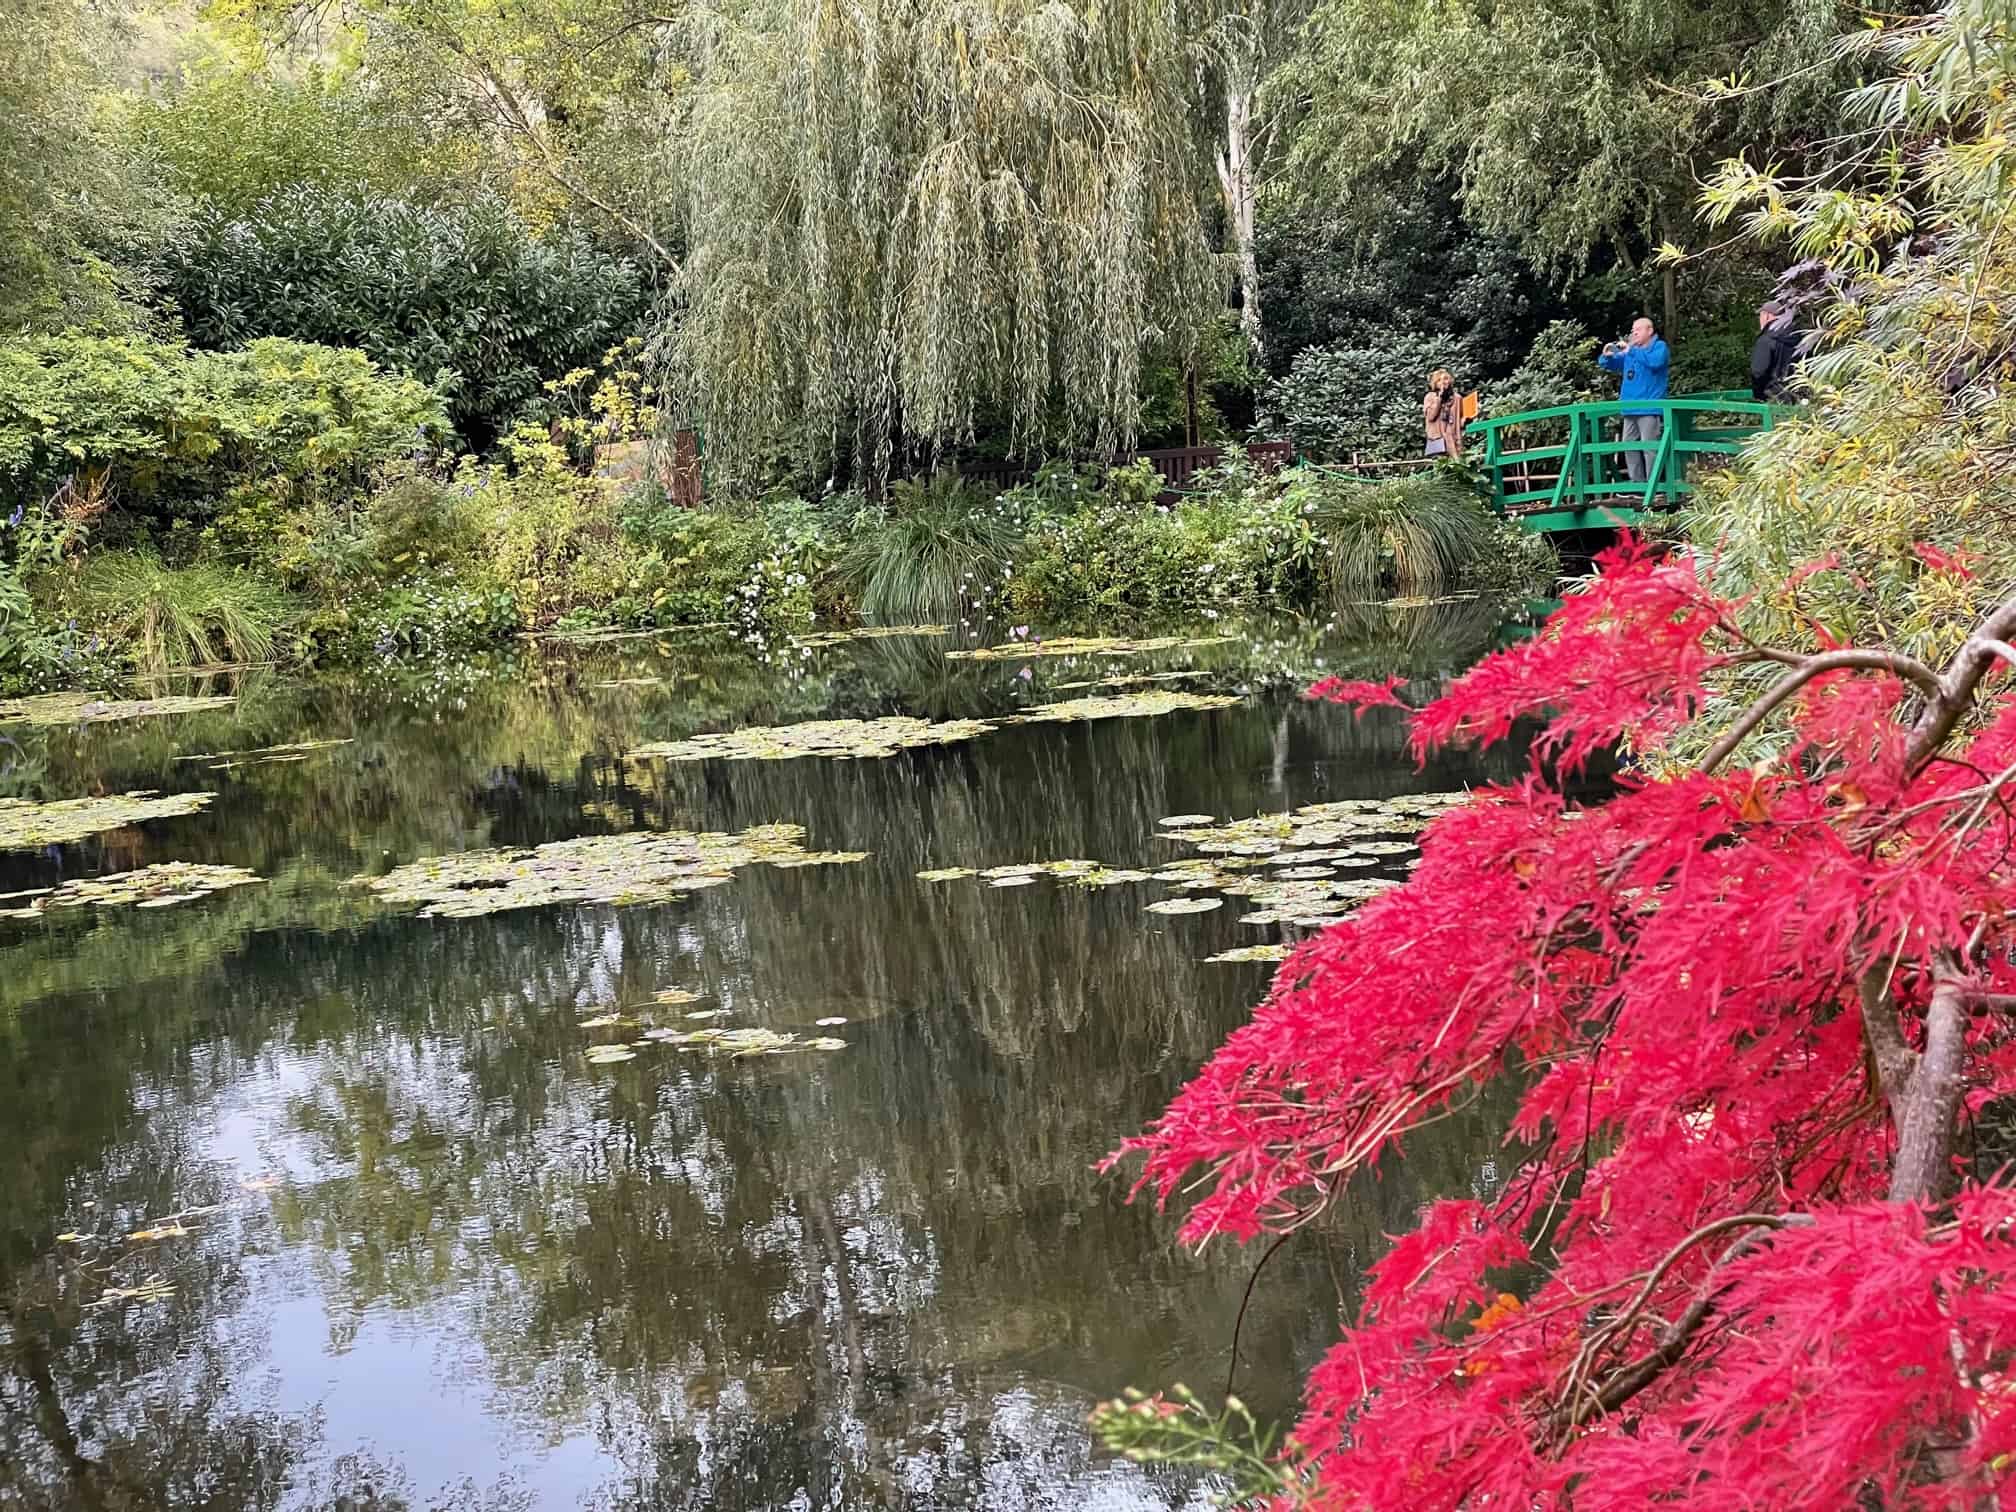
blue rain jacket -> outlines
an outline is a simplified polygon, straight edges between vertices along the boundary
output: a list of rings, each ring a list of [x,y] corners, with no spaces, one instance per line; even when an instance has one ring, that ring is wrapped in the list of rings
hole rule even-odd
[[[1629,400],[1662,400],[1667,397],[1670,354],[1667,342],[1656,336],[1646,347],[1626,347],[1624,352],[1599,356],[1599,365],[1606,370],[1623,375],[1619,399],[1624,402],[1623,414],[1662,413],[1655,407],[1631,408]]]

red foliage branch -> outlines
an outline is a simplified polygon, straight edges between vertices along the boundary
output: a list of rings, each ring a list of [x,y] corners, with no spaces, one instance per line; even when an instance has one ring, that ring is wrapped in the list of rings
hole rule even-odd
[[[1874,649],[1804,656],[1753,645],[1689,563],[1627,545],[1532,642],[1492,655],[1410,719],[1416,751],[1507,737],[1521,720],[1542,721],[1528,776],[1476,794],[1429,829],[1413,879],[1307,943],[1284,964],[1268,997],[1147,1132],[1125,1145],[1158,1198],[1195,1194],[1180,1233],[1188,1242],[1293,1229],[1419,1127],[1499,1078],[1518,1087],[1516,1175],[1494,1201],[1438,1201],[1374,1268],[1362,1314],[1312,1377],[1292,1448],[1307,1487],[1297,1503],[1322,1507],[1635,1509],[1668,1498],[1706,1507],[1999,1506],[2016,1449],[2016,1185],[1967,1175],[1954,1155],[1962,1113],[2016,1090],[2010,914],[2016,906],[2016,698],[1978,707],[1981,683],[2011,652],[2016,600],[1990,618],[1942,671]],[[1568,801],[1558,777],[1607,747],[1649,755],[1701,708],[1710,675],[1745,660],[1783,665],[1781,680],[1730,726],[1700,769],[1621,780],[1613,797],[1584,807]],[[1741,740],[1772,716],[1790,724],[1789,743],[1758,770],[1719,770]],[[1326,683],[1311,694],[1361,705],[1398,705],[1393,685]]]

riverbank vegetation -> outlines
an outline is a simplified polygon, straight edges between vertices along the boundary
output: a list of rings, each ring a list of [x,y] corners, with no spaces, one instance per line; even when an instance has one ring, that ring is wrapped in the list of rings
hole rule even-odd
[[[223,0],[104,7],[34,0],[0,82],[12,176],[0,275],[0,679],[11,689],[96,683],[186,657],[339,659],[435,651],[556,626],[732,622],[748,631],[872,619],[1188,614],[1264,598],[1305,612],[1390,594],[1523,593],[1551,567],[1459,497],[1463,474],[1371,487],[1322,470],[1418,457],[1424,374],[1445,365],[1497,410],[1597,393],[1592,343],[1647,306],[1676,324],[1677,385],[1740,384],[1748,306],[1774,271],[1754,250],[1655,267],[1657,241],[1708,228],[1682,187],[1733,140],[1804,141],[1850,63],[1829,62],[1818,12],[1750,58],[1755,6],[1732,4],[1683,24],[1653,12],[1603,33],[1605,98],[1619,103],[1645,68],[1685,81],[1737,63],[1798,68],[1801,88],[1769,103],[1677,91],[1630,103],[1631,138],[1553,196],[1505,131],[1553,99],[1534,70],[1496,84],[1493,133],[1466,149],[1434,110],[1404,112],[1379,143],[1344,129],[1411,67],[1401,34],[1349,6],[1060,12],[1014,1],[977,14],[942,6],[876,26],[787,4],[710,4],[663,15],[617,0],[554,0],[529,8]],[[1130,460],[1144,447],[1282,439],[1309,465],[1274,479],[1235,464],[1170,490]],[[153,611],[108,612],[105,583],[145,585]]]

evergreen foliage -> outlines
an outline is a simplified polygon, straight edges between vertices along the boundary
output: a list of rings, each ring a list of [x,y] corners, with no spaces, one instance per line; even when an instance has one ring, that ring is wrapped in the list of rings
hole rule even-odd
[[[446,392],[451,418],[467,443],[484,450],[524,411],[539,403],[546,383],[595,360],[629,334],[646,309],[642,271],[630,260],[604,252],[578,231],[535,237],[500,199],[484,193],[464,202],[430,203],[407,195],[375,195],[301,183],[275,192],[239,213],[218,202],[197,211],[187,233],[164,251],[160,272],[194,342],[220,350],[270,336],[361,349],[382,365],[422,375]]]

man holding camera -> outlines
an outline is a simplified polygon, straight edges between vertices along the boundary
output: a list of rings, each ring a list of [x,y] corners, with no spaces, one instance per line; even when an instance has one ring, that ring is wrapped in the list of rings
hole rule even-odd
[[[1655,406],[1633,408],[1633,401],[1662,401],[1667,397],[1670,351],[1649,318],[1641,317],[1634,322],[1628,340],[1610,342],[1604,346],[1598,360],[1602,369],[1621,375],[1622,440],[1657,443],[1663,435],[1663,410]],[[1650,448],[1641,446],[1623,452],[1628,476],[1633,483],[1644,483],[1650,475]]]

